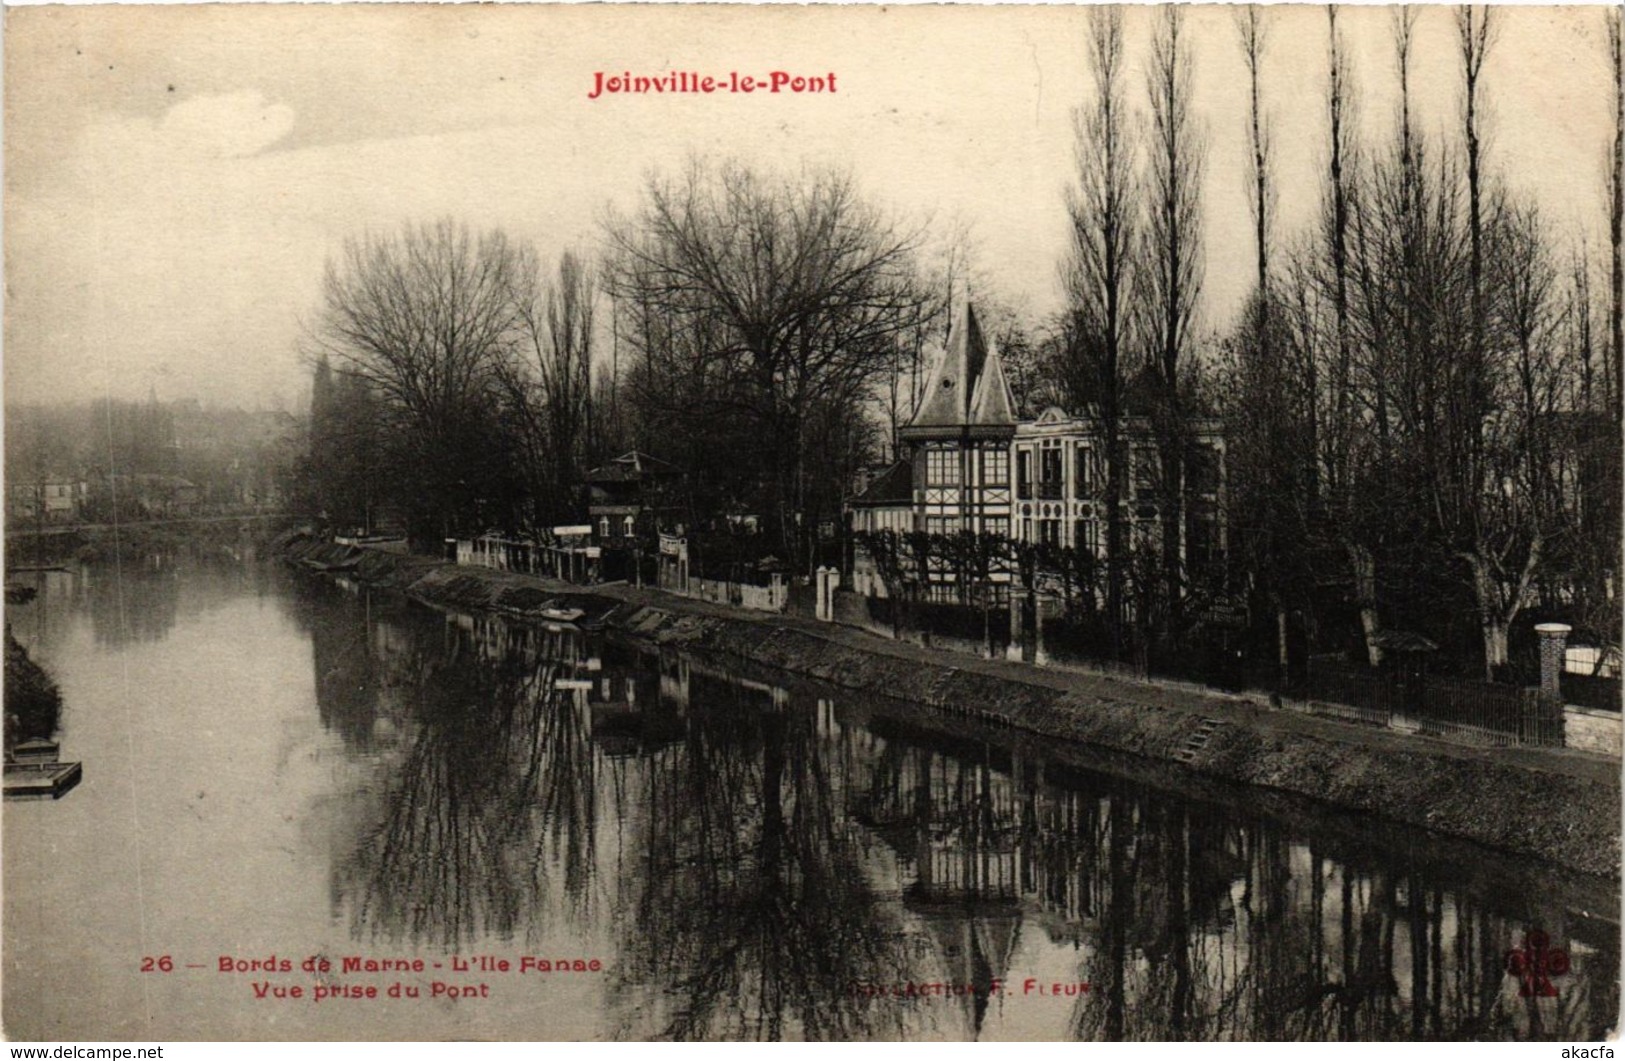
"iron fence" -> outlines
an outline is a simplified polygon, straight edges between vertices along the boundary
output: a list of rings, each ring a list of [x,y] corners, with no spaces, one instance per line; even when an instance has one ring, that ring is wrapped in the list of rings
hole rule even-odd
[[[1380,726],[1402,726],[1424,732],[1498,745],[1562,746],[1564,742],[1564,717],[1562,703],[1541,698],[1537,689],[1452,678],[1428,677],[1353,665],[1319,662],[1296,688],[1282,690],[1287,696],[1312,702],[1318,711]]]

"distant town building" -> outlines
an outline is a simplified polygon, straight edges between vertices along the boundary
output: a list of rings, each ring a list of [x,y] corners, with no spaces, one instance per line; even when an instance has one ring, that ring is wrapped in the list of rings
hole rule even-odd
[[[201,492],[198,486],[189,480],[171,475],[141,473],[130,478],[134,498],[145,510],[149,517],[157,519],[190,517],[195,514],[201,499]]]
[[[7,515],[11,520],[56,523],[74,522],[80,518],[87,492],[87,482],[69,477],[52,475],[34,481],[9,483],[7,489]]]

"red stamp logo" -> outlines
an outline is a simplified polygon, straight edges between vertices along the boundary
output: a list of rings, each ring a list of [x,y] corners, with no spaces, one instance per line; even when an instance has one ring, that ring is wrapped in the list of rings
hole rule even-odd
[[[1566,974],[1570,968],[1569,957],[1565,951],[1551,947],[1548,934],[1538,929],[1526,932],[1522,947],[1505,952],[1505,967],[1507,974],[1519,978],[1519,997],[1556,997],[1558,993],[1550,978]]]

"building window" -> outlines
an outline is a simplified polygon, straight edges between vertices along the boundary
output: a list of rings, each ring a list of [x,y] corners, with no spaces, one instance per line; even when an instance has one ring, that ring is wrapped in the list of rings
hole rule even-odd
[[[984,485],[1002,487],[1009,485],[1009,451],[1003,448],[983,450]]]
[[[927,486],[948,486],[957,485],[958,481],[956,462],[957,453],[949,449],[932,448],[926,451],[927,467]]]
[[[601,539],[608,538],[610,533],[610,522],[608,516],[602,516],[599,521],[599,535]]]
[[[1093,554],[1098,553],[1098,523],[1092,519],[1079,519],[1074,521],[1074,546],[1079,550]]]
[[[1211,501],[1197,501],[1192,503],[1187,525],[1187,561],[1192,573],[1199,577],[1211,576],[1220,568],[1222,557],[1217,511]]]
[[[1056,499],[1061,498],[1064,480],[1062,468],[1062,452],[1058,444],[1046,444],[1041,453],[1039,498]]]
[[[955,517],[933,517],[926,518],[926,529],[929,534],[945,535],[957,533],[959,520]]]
[[[1093,497],[1097,486],[1097,470],[1095,466],[1095,457],[1093,448],[1086,444],[1079,444],[1075,454],[1075,495],[1080,498]]]
[[[1134,495],[1137,500],[1150,500],[1155,499],[1159,474],[1157,451],[1153,446],[1135,446],[1133,453],[1132,471],[1133,475]]]
[[[623,536],[627,538],[634,538],[634,516],[628,515],[623,518]]]
[[[1060,546],[1060,527],[1062,522],[1058,519],[1046,518],[1040,520],[1039,525],[1041,543],[1048,546]]]
[[[1032,495],[1031,462],[1031,451],[1027,449],[1022,449],[1017,451],[1017,496],[1022,499],[1030,499]]]
[[[1007,537],[1009,533],[1009,519],[1005,517],[988,517],[983,520],[984,534],[1003,536]]]
[[[1216,446],[1202,445],[1195,448],[1188,463],[1187,478],[1189,492],[1196,497],[1216,497],[1219,491],[1221,476],[1220,454]]]

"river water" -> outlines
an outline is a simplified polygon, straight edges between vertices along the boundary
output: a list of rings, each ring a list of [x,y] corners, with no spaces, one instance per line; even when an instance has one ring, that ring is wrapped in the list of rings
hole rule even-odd
[[[178,556],[33,576],[40,597],[7,613],[16,635],[57,678],[64,694],[63,757],[84,762],[84,782],[58,802],[7,802],[4,812],[4,1027],[11,1039],[1096,1038],[1598,1038],[1619,1008],[1618,886],[1519,862],[1481,849],[1228,788],[1149,784],[1142,767],[885,702],[705,661],[485,618],[451,614],[266,563]],[[1543,933],[1550,986],[1508,974],[1508,951],[1534,952]]]

